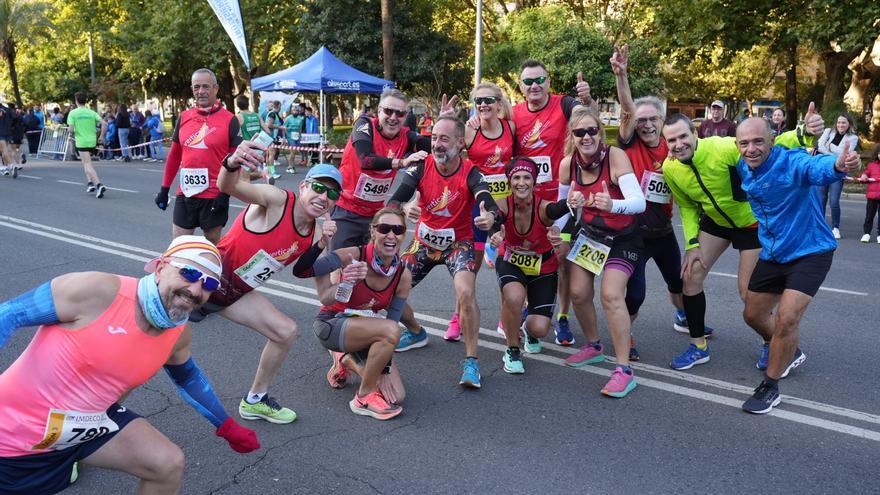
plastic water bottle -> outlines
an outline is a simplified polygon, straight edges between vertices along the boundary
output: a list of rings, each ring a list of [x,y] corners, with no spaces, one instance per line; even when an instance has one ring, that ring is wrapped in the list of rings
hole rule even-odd
[[[349,301],[353,291],[354,283],[344,278],[338,285],[335,295],[335,300],[339,302],[346,303]]]

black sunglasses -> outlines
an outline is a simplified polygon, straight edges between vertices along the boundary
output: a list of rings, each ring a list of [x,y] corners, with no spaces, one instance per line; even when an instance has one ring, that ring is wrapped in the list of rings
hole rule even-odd
[[[599,127],[588,127],[586,128],[576,128],[571,131],[573,135],[579,138],[583,138],[585,135],[596,136],[599,132]]]
[[[475,97],[473,101],[477,105],[487,104],[490,105],[496,103],[499,99],[498,97],[492,96],[487,96],[483,97]]]
[[[311,180],[307,182],[309,182],[312,190],[318,194],[322,194],[326,192],[328,199],[335,201],[339,199],[340,195],[340,191],[334,188],[328,186],[320,182]]]
[[[399,110],[382,107],[381,109],[386,116],[390,117],[394,115],[395,115],[399,118],[402,118],[406,116],[408,112],[407,110]]]
[[[220,287],[220,281],[213,277],[204,273],[200,270],[192,266],[173,261],[169,261],[169,264],[179,269],[179,273],[184,279],[190,283],[194,283],[201,280],[203,288],[207,291],[213,292]]]
[[[548,76],[538,76],[540,77],[532,78],[524,78],[521,82],[527,86],[530,86],[535,83],[539,84],[539,85],[543,84],[546,80]]]
[[[402,235],[406,232],[406,228],[404,225],[396,224],[395,225],[382,223],[379,223],[373,226],[377,232],[383,235],[393,232],[396,235]]]

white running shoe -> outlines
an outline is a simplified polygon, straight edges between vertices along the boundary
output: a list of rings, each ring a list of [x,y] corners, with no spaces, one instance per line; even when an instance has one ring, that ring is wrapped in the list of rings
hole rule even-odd
[[[841,239],[841,235],[839,229],[837,228],[833,228],[832,231],[833,234],[835,239]]]
[[[870,242],[870,234],[865,233],[861,238],[859,242],[866,243]]]

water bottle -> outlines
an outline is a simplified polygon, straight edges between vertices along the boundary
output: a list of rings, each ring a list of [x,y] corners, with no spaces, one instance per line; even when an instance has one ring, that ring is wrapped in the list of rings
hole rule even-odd
[[[346,303],[349,301],[352,294],[353,288],[355,284],[347,279],[343,279],[338,285],[335,295],[335,300],[339,302]]]

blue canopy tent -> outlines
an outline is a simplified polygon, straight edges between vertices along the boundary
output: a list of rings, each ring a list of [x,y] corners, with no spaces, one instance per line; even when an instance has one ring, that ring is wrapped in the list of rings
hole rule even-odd
[[[322,46],[310,57],[292,67],[273,74],[253,79],[251,83],[253,91],[292,91],[320,93],[319,108],[321,147],[325,142],[325,121],[326,107],[325,94],[349,94],[360,93],[377,94],[394,87],[394,83],[362,72],[346,64],[334,56],[326,47]]]

